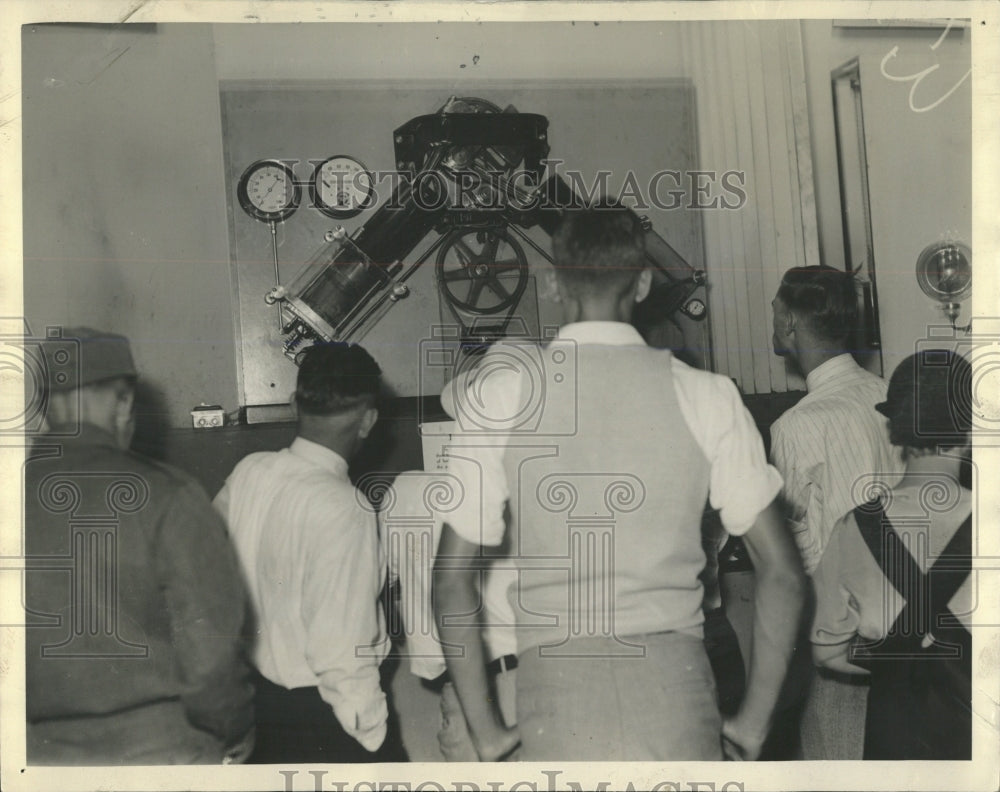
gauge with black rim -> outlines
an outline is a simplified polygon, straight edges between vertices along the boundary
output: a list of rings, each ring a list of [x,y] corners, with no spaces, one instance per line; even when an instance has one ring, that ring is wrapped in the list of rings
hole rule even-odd
[[[301,190],[290,167],[279,160],[259,160],[248,167],[241,177],[238,185],[237,196],[241,206],[252,218],[268,223],[284,221],[294,213],[300,204]]]
[[[337,155],[327,158],[316,166],[310,186],[311,197],[315,208],[330,218],[343,219],[354,217],[372,205],[374,182],[372,175],[360,161],[350,156]]]
[[[707,307],[704,301],[698,298],[692,298],[681,307],[681,312],[693,320],[703,320],[707,314]]]

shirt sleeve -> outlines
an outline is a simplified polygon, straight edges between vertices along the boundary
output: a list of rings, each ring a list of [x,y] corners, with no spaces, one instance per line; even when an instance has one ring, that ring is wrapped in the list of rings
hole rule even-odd
[[[719,511],[723,525],[728,533],[741,536],[750,529],[760,512],[769,505],[781,489],[782,481],[778,471],[767,463],[761,436],[735,385],[725,377],[697,372],[699,388],[689,390],[681,405],[692,418],[688,423],[710,463],[710,504]]]
[[[812,574],[815,570],[823,550],[824,493],[822,485],[825,463],[821,458],[807,463],[807,457],[813,457],[797,444],[806,433],[797,430],[789,415],[773,423],[771,431],[771,454],[772,462],[784,479],[782,494],[788,516],[789,526],[801,554],[806,572]]]
[[[199,486],[189,481],[177,491],[162,516],[157,537],[157,574],[165,595],[181,685],[181,700],[190,721],[196,726],[216,735],[227,745],[235,743],[253,726],[252,691],[242,637],[247,601],[240,570],[224,524]]]
[[[828,645],[847,644],[858,632],[861,621],[859,605],[851,591],[850,572],[861,559],[852,558],[850,537],[858,531],[853,515],[849,515],[838,523],[812,577],[816,596],[816,610],[809,639],[815,644]]]
[[[498,546],[503,543],[505,533],[504,506],[509,495],[503,463],[504,446],[496,444],[496,439],[479,438],[480,442],[476,444],[476,438],[454,436],[448,447],[448,471],[461,482],[463,497],[457,507],[444,517],[444,521],[465,541],[482,546]]]
[[[220,491],[215,497],[212,502],[213,507],[227,525],[228,525],[229,516],[230,488],[227,480]]]
[[[490,349],[478,367],[461,375],[446,385],[442,394],[442,404],[449,416],[455,420],[456,430],[447,447],[448,472],[455,476],[463,489],[463,498],[457,507],[444,519],[460,537],[471,543],[484,546],[497,546],[503,543],[505,530],[504,509],[509,493],[503,462],[509,435],[504,430],[505,421],[518,418],[521,378],[519,372],[506,361],[503,352]]]
[[[459,373],[444,385],[440,396],[442,408],[447,415],[454,420],[462,404],[463,394],[467,392],[469,380],[475,374],[475,369],[468,369]]]
[[[312,529],[306,553],[302,598],[302,617],[307,632],[306,661],[319,680],[319,691],[345,730],[369,751],[376,751],[385,738],[388,713],[385,695],[381,688],[379,666],[389,647],[379,597],[385,577],[375,516],[353,501],[348,506],[332,498],[315,505],[308,522]],[[337,542],[331,541],[332,525],[336,525]]]

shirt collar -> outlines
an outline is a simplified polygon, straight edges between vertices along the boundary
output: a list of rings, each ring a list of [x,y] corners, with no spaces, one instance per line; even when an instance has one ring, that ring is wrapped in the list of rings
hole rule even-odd
[[[301,437],[296,437],[289,448],[290,453],[303,460],[327,470],[342,478],[346,479],[348,475],[348,463],[342,456],[327,447]]]
[[[840,380],[846,376],[854,373],[860,368],[852,356],[848,353],[844,353],[828,360],[811,371],[806,378],[806,385],[807,391],[812,392],[830,383]]]
[[[623,322],[605,321],[584,321],[567,324],[561,327],[558,332],[557,338],[565,340],[572,340],[579,344],[600,344],[616,346],[640,345],[646,346],[644,339],[632,325]]]

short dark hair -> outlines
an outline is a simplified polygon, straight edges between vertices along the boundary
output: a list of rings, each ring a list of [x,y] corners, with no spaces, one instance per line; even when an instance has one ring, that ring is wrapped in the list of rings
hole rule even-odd
[[[825,340],[840,342],[846,341],[854,330],[858,320],[858,291],[853,273],[824,265],[790,268],[783,276],[777,295],[783,304],[792,312],[804,318],[811,330]]]
[[[297,408],[304,414],[321,416],[338,414],[357,407],[363,403],[372,404],[376,402],[380,388],[381,369],[369,353],[359,345],[340,342],[315,344],[301,352],[298,357],[299,367],[295,397]]]
[[[620,293],[633,284],[639,274],[647,265],[645,250],[645,232],[639,219],[634,212],[624,207],[605,204],[580,208],[567,208],[552,241],[554,265],[557,275],[572,294],[614,291]]]

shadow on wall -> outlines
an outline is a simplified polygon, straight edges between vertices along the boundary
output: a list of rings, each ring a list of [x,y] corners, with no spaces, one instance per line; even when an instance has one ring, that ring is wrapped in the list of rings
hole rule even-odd
[[[132,450],[160,461],[167,461],[168,443],[171,427],[165,396],[160,388],[146,381],[141,380],[136,384],[135,401],[135,433],[131,446]]]

